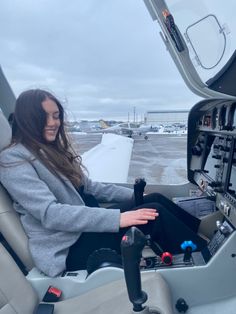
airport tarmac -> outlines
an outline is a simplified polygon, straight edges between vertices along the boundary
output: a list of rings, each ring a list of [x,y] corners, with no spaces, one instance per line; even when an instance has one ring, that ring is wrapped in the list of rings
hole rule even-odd
[[[133,183],[136,177],[144,177],[149,184],[181,184],[187,182],[187,135],[163,134],[149,134],[146,141],[143,136],[133,135],[134,142],[130,165],[128,179],[128,183]],[[73,133],[73,137],[76,144],[76,150],[78,150],[79,154],[82,154],[101,142],[102,134],[98,133],[89,133],[87,134]]]

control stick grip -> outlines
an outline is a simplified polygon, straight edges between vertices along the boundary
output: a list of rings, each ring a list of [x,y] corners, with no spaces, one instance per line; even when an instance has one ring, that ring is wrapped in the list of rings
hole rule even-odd
[[[138,206],[142,205],[144,202],[143,196],[145,187],[146,186],[146,182],[144,178],[137,178],[135,179],[134,188],[134,193],[135,201],[135,205]]]
[[[127,288],[130,301],[133,303],[133,310],[138,312],[143,310],[142,304],[146,302],[147,298],[147,294],[142,290],[141,286],[140,263],[141,257],[141,253],[146,243],[146,238],[142,232],[136,227],[131,227],[126,233],[123,237],[121,243],[121,250],[123,262],[124,271],[126,283]]]

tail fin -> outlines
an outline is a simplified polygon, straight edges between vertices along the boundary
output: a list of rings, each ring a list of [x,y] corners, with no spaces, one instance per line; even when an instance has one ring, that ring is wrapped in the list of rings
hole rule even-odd
[[[105,121],[101,119],[102,120],[99,120],[100,125],[101,129],[105,129],[109,128],[109,126]]]

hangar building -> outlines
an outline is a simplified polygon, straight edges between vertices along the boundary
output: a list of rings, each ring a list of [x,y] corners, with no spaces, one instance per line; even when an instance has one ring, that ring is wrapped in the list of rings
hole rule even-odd
[[[187,110],[159,110],[157,111],[148,111],[146,112],[145,121],[146,124],[158,124],[156,125],[165,124],[163,125],[169,124],[180,123],[187,124],[188,117],[189,111]]]

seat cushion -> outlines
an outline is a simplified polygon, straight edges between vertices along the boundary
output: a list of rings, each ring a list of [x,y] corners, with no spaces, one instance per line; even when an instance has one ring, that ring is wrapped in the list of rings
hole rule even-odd
[[[14,313],[25,314],[33,314],[34,310],[38,303],[38,298],[35,292],[30,284],[19,269],[12,258],[3,246],[0,243],[0,314],[10,314]]]

